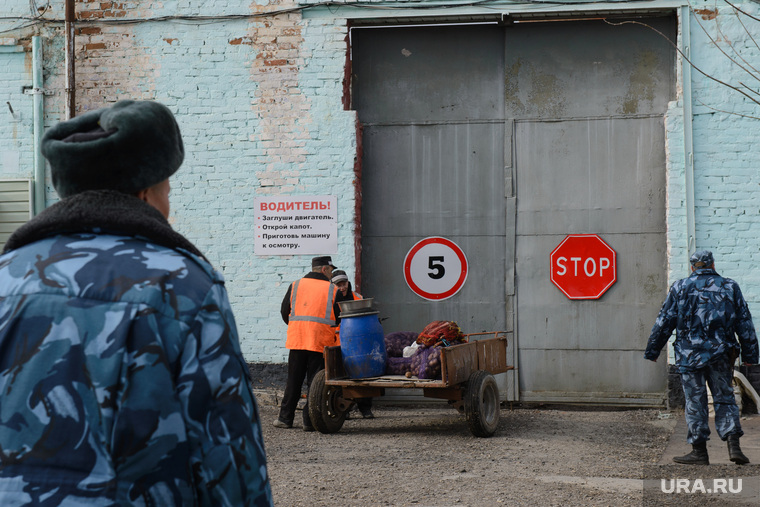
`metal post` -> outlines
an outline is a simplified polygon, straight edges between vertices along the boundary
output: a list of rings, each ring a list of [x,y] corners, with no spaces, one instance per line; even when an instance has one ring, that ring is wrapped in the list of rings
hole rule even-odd
[[[65,56],[66,78],[65,88],[66,96],[65,113],[66,119],[72,119],[75,115],[76,98],[75,89],[75,9],[74,0],[65,0]]]
[[[696,248],[695,215],[694,172],[693,133],[692,93],[691,64],[682,57],[683,104],[684,147],[685,151],[685,196],[687,231],[687,249],[686,254],[688,263],[688,257]],[[682,53],[691,61],[690,46],[690,8],[682,5],[681,12]]]
[[[44,96],[43,85],[43,69],[42,36],[32,36],[33,83],[33,131],[34,169],[34,211],[35,215],[45,209],[45,161],[41,153],[41,142],[44,131],[44,109],[43,100]]]

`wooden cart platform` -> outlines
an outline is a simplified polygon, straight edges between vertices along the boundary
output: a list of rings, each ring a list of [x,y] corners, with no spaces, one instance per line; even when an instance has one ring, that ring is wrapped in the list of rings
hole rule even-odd
[[[448,400],[459,412],[466,415],[471,431],[477,436],[492,436],[498,424],[500,404],[497,384],[492,376],[514,369],[506,364],[507,339],[503,332],[465,334],[467,343],[441,348],[441,379],[423,379],[394,375],[356,379],[348,378],[343,365],[340,346],[325,347],[325,369],[316,375],[309,392],[309,415],[315,428],[323,433],[337,432],[342,426],[347,411],[355,399],[382,396],[387,388],[422,389],[424,396]],[[485,339],[473,339],[479,336],[493,336]]]

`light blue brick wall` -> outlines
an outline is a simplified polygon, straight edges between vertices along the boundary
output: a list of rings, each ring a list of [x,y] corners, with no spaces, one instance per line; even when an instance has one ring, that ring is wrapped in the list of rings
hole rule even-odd
[[[346,20],[304,21],[299,12],[269,15],[270,11],[295,7],[294,2],[180,1],[175,2],[128,4],[126,17],[145,18],[179,14],[217,17],[199,24],[162,21],[124,25],[93,25],[101,31],[77,37],[80,58],[77,62],[77,106],[80,113],[123,98],[155,99],[167,104],[175,113],[182,130],[187,153],[186,161],[172,180],[172,225],[196,244],[225,276],[246,359],[257,362],[285,362],[284,340],[286,327],[279,316],[280,303],[289,283],[309,271],[311,256],[255,256],[253,248],[254,198],[259,195],[336,195],[338,204],[338,252],[331,252],[336,263],[354,273],[354,205],[355,113],[343,109]],[[63,117],[63,65],[49,54],[46,61],[46,86],[54,86],[58,94],[47,103],[48,126]],[[45,44],[62,49],[61,29],[50,28]],[[30,135],[21,136],[25,153],[31,155],[31,124],[27,125]],[[0,127],[1,140],[14,139],[5,122]],[[32,159],[19,164],[25,174],[32,174]],[[0,85],[0,94],[18,85],[4,80]],[[23,71],[25,53],[21,53],[14,68]],[[0,65],[9,66],[9,59],[0,54]],[[228,19],[237,14],[250,14],[246,19]],[[90,5],[79,4],[78,12]]]
[[[355,263],[353,244],[354,202],[353,169],[356,151],[354,113],[342,109],[346,22],[319,21],[307,22],[292,15],[261,19],[231,21],[169,30],[164,23],[133,28],[136,46],[144,47],[155,69],[151,81],[143,85],[177,114],[187,149],[187,159],[172,181],[172,221],[175,228],[193,241],[224,274],[240,332],[242,349],[248,360],[259,362],[285,362],[284,338],[286,327],[280,316],[280,303],[290,282],[304,275],[310,267],[311,256],[254,256],[254,197],[261,195],[337,195],[338,205],[338,252],[332,253],[335,262],[352,272]],[[262,63],[286,59],[286,65]]]
[[[670,283],[688,274],[689,265],[688,260],[689,253],[687,249],[688,242],[686,208],[686,187],[685,176],[686,158],[684,141],[683,106],[682,101],[675,101],[669,104],[665,126],[667,132],[666,147],[667,157],[666,161],[667,173],[666,181],[667,185],[666,197],[667,215],[666,219],[668,234],[667,240],[668,256],[668,276]]]
[[[717,271],[739,282],[754,314],[760,316],[760,272],[754,268],[760,251],[760,199],[760,164],[753,149],[760,133],[760,106],[727,86],[705,76],[697,70],[692,70],[693,103],[694,185],[696,249],[710,249],[715,253]],[[742,69],[760,61],[760,51],[751,40],[760,38],[760,23],[740,14],[743,25],[730,6],[706,2],[692,3],[698,14],[691,17],[691,51],[693,64],[707,74],[757,97],[755,93],[747,90],[742,83],[757,89],[760,82]],[[685,260],[686,231],[684,182],[683,123],[682,111],[674,107],[668,114],[668,238],[670,246],[670,281],[684,276],[689,271]],[[745,1],[736,6],[756,17],[760,14],[757,4]],[[756,117],[745,118],[728,112]],[[752,71],[754,75],[760,77],[760,73]]]

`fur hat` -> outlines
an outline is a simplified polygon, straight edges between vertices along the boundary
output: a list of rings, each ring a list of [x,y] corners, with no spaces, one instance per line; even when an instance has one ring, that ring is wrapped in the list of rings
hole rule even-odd
[[[50,163],[53,184],[60,197],[64,198],[88,190],[114,190],[129,194],[135,194],[168,178],[178,170],[184,158],[184,149],[178,124],[170,110],[159,102],[123,100],[117,102],[110,107],[95,110],[56,125],[47,131],[42,140],[42,153]]]

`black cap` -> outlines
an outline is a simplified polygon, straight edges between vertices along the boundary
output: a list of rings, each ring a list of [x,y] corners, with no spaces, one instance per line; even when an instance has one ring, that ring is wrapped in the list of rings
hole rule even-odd
[[[312,258],[312,269],[323,266],[330,266],[333,268],[337,268],[332,263],[331,256],[321,256]]]

